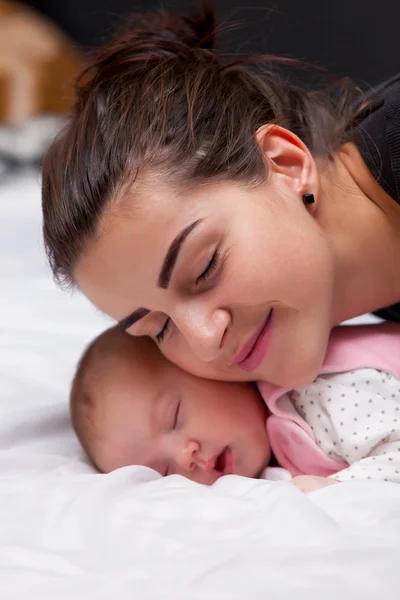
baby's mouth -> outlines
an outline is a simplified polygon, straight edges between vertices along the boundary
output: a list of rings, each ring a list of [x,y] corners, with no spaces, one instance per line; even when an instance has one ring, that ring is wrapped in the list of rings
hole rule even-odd
[[[220,476],[224,475],[233,474],[233,456],[231,448],[228,446],[226,446],[221,453],[212,459],[210,467],[217,472]]]

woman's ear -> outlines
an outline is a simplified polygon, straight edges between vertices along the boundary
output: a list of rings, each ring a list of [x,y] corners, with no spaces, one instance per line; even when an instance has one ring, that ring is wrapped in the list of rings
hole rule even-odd
[[[297,194],[302,197],[305,194],[312,194],[317,198],[319,186],[319,179],[317,166],[313,157],[305,144],[294,134],[288,130],[282,127],[274,125],[264,125],[257,130],[256,139],[260,149],[268,164],[269,171],[281,176],[285,177],[287,183],[293,190]]]

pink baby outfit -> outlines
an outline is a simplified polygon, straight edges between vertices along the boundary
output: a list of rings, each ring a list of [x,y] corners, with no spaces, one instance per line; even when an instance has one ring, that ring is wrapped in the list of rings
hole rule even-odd
[[[288,395],[289,390],[275,386],[266,382],[258,382],[258,388],[271,414],[267,420],[267,429],[272,450],[279,464],[290,472],[293,477],[298,475],[309,474],[327,477],[349,466],[343,459],[325,454],[317,443],[313,430],[297,411]],[[366,368],[373,368],[390,374],[400,380],[400,343],[399,326],[391,323],[383,323],[378,325],[368,326],[346,326],[338,327],[332,332],[325,358],[319,374],[323,375],[353,371]]]

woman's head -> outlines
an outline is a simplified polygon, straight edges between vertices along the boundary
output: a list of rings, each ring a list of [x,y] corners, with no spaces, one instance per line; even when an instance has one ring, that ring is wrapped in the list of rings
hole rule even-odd
[[[263,378],[282,384],[300,384],[314,373],[322,360],[330,327],[334,264],[328,238],[323,235],[314,210],[306,208],[301,201],[303,193],[312,193],[318,198],[320,184],[316,161],[327,159],[338,144],[347,112],[334,114],[319,93],[301,91],[280,79],[271,59],[223,64],[211,48],[212,17],[206,9],[201,19],[177,21],[165,14],[134,19],[134,25],[101,50],[77,85],[77,100],[70,123],[50,150],[44,164],[43,181],[44,238],[55,277],[66,284],[76,284],[96,306],[121,322],[131,334],[158,337],[163,352],[178,364],[199,375],[237,380]],[[256,358],[245,360],[261,330],[263,345],[255,347]]]

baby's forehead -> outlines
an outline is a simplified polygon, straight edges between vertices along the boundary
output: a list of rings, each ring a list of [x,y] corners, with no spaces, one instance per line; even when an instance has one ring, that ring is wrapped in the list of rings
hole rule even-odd
[[[148,406],[157,402],[158,398],[164,394],[167,388],[182,389],[184,376],[180,369],[168,361],[161,353],[153,341],[148,338],[133,337],[125,333],[121,333],[122,338],[115,332],[113,341],[117,343],[117,347],[112,348],[108,347],[108,358],[103,365],[98,365],[103,383],[99,390],[102,400],[99,404],[106,405],[106,412],[110,411],[118,405],[120,411],[122,407],[132,412],[141,410],[143,404]]]
[[[114,381],[98,404],[96,423],[104,439],[116,446],[129,446],[132,451],[145,448],[150,441],[160,432],[168,421],[176,399],[179,395],[175,386],[171,386],[160,377],[151,376],[151,373],[141,373],[138,377],[134,370],[128,369],[114,373]]]
[[[138,405],[142,402],[150,403],[156,401],[157,397],[161,394],[166,383],[166,379],[164,372],[159,363],[146,353],[139,356],[135,353],[131,352],[119,357],[114,357],[114,360],[110,363],[105,388],[110,396],[132,406]]]
[[[124,388],[130,390],[142,390],[146,389],[153,390],[158,387],[160,370],[146,357],[138,357],[131,354],[125,356],[122,361],[115,362],[111,369],[112,387],[116,388],[121,392]]]

